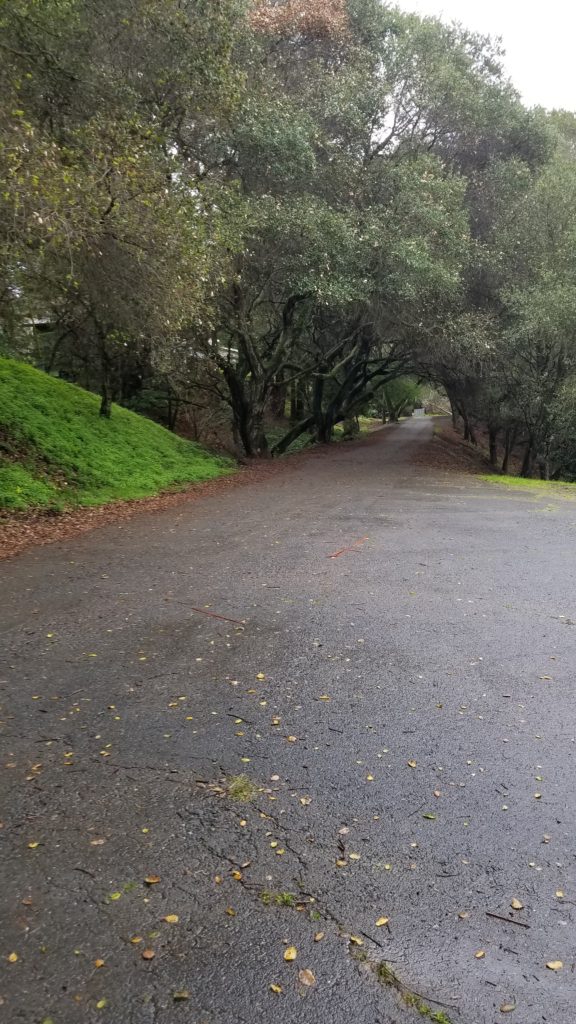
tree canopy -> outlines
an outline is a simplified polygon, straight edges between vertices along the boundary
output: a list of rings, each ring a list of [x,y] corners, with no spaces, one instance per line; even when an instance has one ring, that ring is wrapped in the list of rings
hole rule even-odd
[[[470,439],[485,427],[495,461],[501,443],[505,464],[514,446],[523,445],[525,472],[576,472],[573,399],[576,389],[576,175],[574,114],[526,109],[502,70],[500,52],[494,42],[455,25],[403,13],[376,0],[187,0],[5,0],[0,13],[0,80],[5,100],[0,118],[0,310],[3,347],[11,353],[37,359],[30,333],[36,323],[49,323],[51,343],[43,364],[100,393],[102,413],[110,416],[112,399],[129,403],[144,386],[162,386],[175,402],[194,402],[194,395],[228,410],[236,442],[248,457],[268,452],[267,419],[282,420],[290,399],[290,421],[272,449],[279,454],[303,433],[327,443],[336,425],[384,398],[392,408],[422,378],[444,388]]]

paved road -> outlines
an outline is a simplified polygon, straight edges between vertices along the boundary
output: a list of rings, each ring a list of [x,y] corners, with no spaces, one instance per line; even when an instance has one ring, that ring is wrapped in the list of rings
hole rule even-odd
[[[407,1024],[422,1020],[409,995],[425,998],[435,1021],[457,1024],[574,1024],[576,991],[575,870],[576,595],[574,590],[576,503],[497,487],[414,464],[413,454],[430,445],[432,422],[413,420],[360,444],[309,457],[281,476],[157,515],[145,516],[27,554],[3,566],[3,768],[0,1011],[11,1024],[180,1024]],[[230,778],[244,774],[257,789],[245,804],[226,793]],[[296,961],[283,960],[288,946],[297,947]]]

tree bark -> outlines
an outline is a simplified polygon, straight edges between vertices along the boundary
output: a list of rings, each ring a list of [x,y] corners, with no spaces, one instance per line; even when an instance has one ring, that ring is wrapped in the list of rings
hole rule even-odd
[[[528,478],[532,476],[534,455],[534,444],[533,437],[530,437],[527,445],[525,451],[521,469],[520,477]]]
[[[502,473],[507,474],[508,472],[510,459],[514,446],[516,438],[516,432],[515,428],[507,428],[505,432],[505,446],[503,459],[501,469]]]
[[[489,451],[490,463],[493,467],[497,467],[498,462],[497,439],[498,432],[494,428],[489,428]]]
[[[296,424],[272,449],[272,455],[281,455],[289,448],[292,442],[314,426],[314,418],[311,414],[310,416]]]

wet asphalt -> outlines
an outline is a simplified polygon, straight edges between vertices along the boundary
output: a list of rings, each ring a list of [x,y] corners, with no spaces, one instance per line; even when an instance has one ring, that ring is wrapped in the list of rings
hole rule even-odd
[[[576,501],[497,487],[473,477],[425,466],[435,421],[414,418],[360,443],[309,456],[265,481],[35,550],[1,566],[2,635],[0,1020],[29,1024],[351,1024],[408,1024],[424,1019],[455,1024],[573,1024],[576,1019],[576,600],[575,585]],[[243,803],[228,792],[245,775],[251,798]]]

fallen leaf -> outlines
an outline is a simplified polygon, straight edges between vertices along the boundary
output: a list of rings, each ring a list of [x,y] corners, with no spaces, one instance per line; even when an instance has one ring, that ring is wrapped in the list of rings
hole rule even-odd
[[[266,678],[264,673],[260,672],[258,674],[257,672],[256,679],[259,680],[263,680]]]
[[[99,838],[97,839],[93,839],[90,841],[90,845],[95,846],[100,846],[105,844],[106,840],[105,838]]]
[[[373,775],[369,774],[366,776],[366,780],[369,781],[374,781],[374,779]]]
[[[147,885],[153,885],[159,883],[161,880],[160,876],[156,875],[147,875],[144,880]]]
[[[514,1011],[516,1008],[516,1003],[503,1003],[500,1007],[500,1013],[508,1013]]]
[[[429,820],[436,820],[436,815],[432,813],[426,813],[422,815],[423,818]]]
[[[154,959],[155,955],[156,955],[154,950],[148,948],[143,950],[141,955],[143,959],[147,960],[151,960]]]
[[[96,1003],[96,1007],[97,1009],[101,1009],[105,1008],[108,1004],[108,1002],[106,998],[102,998]]]
[[[10,963],[14,963],[18,961],[19,959],[19,955],[15,952],[13,952],[9,954],[7,958]]]
[[[564,899],[564,891],[560,890],[557,890],[555,893],[556,898],[562,899],[563,897]]]
[[[239,882],[242,878],[242,872],[238,870],[233,870],[231,873],[231,877]]]
[[[337,867],[346,867],[348,862],[344,859],[340,858],[335,861]]]
[[[290,735],[286,737],[287,741],[292,743],[297,742],[297,737],[295,736]]]
[[[170,924],[174,924],[178,923],[179,919],[178,915],[174,914],[168,914],[163,917],[164,921]]]
[[[552,971],[557,971],[563,968],[563,962],[560,960],[556,960],[554,961],[550,961],[546,963],[546,968]]]
[[[511,901],[510,906],[515,910],[520,910],[524,909],[524,905],[519,899],[515,898],[514,897]]]
[[[352,944],[360,946],[364,944],[364,940],[358,936],[352,935],[349,938],[349,940]]]
[[[301,805],[306,806],[310,805],[312,801],[311,797],[301,797],[300,800]]]
[[[121,898],[122,894],[121,892],[113,892],[108,895],[109,900],[115,901]]]
[[[277,994],[279,994],[283,992],[282,986],[278,984],[273,983],[269,985],[270,989],[270,990]]]
[[[417,762],[414,760],[409,760],[407,763],[409,767],[414,768],[418,767],[417,766]]]
[[[186,990],[180,990],[173,993],[173,998],[176,1002],[189,1000],[191,994]]]
[[[387,925],[389,921],[389,917],[383,916],[379,918],[378,918],[376,922],[376,927],[381,927]]]
[[[462,911],[458,913],[458,915],[459,919],[464,920],[465,920],[469,919],[470,915],[471,914],[467,911]]]
[[[323,931],[319,931],[314,934],[314,942],[318,942],[322,940],[323,939],[325,934]]]
[[[132,937],[131,937],[130,941],[131,943],[136,945],[142,942],[143,938],[140,936],[136,935]]]
[[[474,955],[476,959],[481,959],[485,958],[485,951],[483,950],[477,950]]]
[[[226,914],[231,917],[236,916],[236,911],[231,907],[227,907],[225,911]]]
[[[297,955],[297,949],[293,946],[288,946],[284,953],[284,960],[288,962],[296,960]]]
[[[97,968],[101,968],[105,965],[105,961],[102,959],[96,959],[94,962],[94,966]]]
[[[316,981],[315,975],[313,973],[310,969],[303,969],[299,971],[298,977],[300,982],[304,985],[308,987],[313,986]]]
[[[357,853],[350,853],[349,855],[349,859],[352,860],[357,861],[361,859],[361,855]]]

